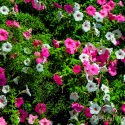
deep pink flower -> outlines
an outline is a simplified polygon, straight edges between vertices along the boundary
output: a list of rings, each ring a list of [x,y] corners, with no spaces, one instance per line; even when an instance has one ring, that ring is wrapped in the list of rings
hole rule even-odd
[[[73,68],[73,72],[77,74],[80,72],[81,72],[81,68],[80,65],[75,65]]]
[[[17,108],[20,108],[23,103],[24,105],[24,102],[23,97],[18,97],[20,98],[16,98],[15,104]]]
[[[72,107],[76,112],[81,112],[83,110],[84,106],[78,103],[74,103],[73,102]]]
[[[0,86],[4,86],[5,85],[7,81],[5,75],[1,74],[3,75],[0,75]]]
[[[52,41],[55,48],[59,48],[60,46],[60,41],[58,41],[54,39]]]
[[[125,104],[122,104],[121,109],[124,114],[125,114]]]
[[[38,103],[35,107],[35,110],[39,115],[45,113],[46,111],[46,104],[42,103]]]
[[[74,48],[66,48],[66,52],[70,54],[74,54],[76,51],[76,49]]]
[[[94,64],[90,65],[88,68],[90,71],[92,75],[98,75],[99,71],[99,67]]]
[[[76,48],[79,48],[81,45],[80,41],[75,41],[75,44]]]
[[[18,28],[20,28],[20,25],[18,21],[17,23],[14,19],[13,25]]]
[[[62,77],[56,74],[54,74],[53,79],[58,85],[62,85],[63,84],[62,81]]]
[[[115,19],[119,22],[124,22],[125,21],[125,17],[122,15],[120,14],[116,16]]]
[[[111,0],[106,3],[111,7],[111,10],[113,10],[116,5],[116,3]]]
[[[44,61],[44,59],[40,57],[41,58],[36,58],[36,62],[37,64],[45,62]]]
[[[29,114],[28,123],[30,124],[34,124],[35,121],[38,117],[39,116],[35,116],[31,114]]]
[[[25,122],[26,117],[28,117],[28,113],[24,110],[23,109],[19,109],[20,117],[19,115],[20,121],[21,122]]]
[[[42,45],[42,41],[40,40],[35,39],[32,44],[34,45],[32,46],[40,47],[38,46]]]
[[[109,13],[110,12],[112,8],[111,9],[110,5],[106,4],[102,6],[102,9],[108,12]]]
[[[49,50],[48,52],[48,48],[44,47],[42,47],[41,56],[42,57],[47,57],[47,59],[50,55]]]
[[[91,5],[92,6],[88,6],[86,9],[87,14],[91,16],[95,15],[96,9],[95,7]]]
[[[3,117],[0,117],[0,125],[7,125],[6,121],[5,120]]]
[[[39,124],[42,125],[52,125],[52,122],[51,121],[46,119],[47,118],[42,118],[44,119],[39,120]]]
[[[113,13],[108,13],[108,16],[109,20],[115,20],[116,19],[116,15],[112,14]]]
[[[97,3],[100,5],[104,5],[106,2],[106,0],[97,0]]]
[[[84,112],[86,117],[88,118],[92,117],[92,114],[90,112],[90,108],[87,107]]]
[[[68,14],[69,14],[73,12],[73,7],[71,5],[67,4],[64,6],[64,11],[65,9]]]
[[[0,29],[0,41],[6,41],[8,39],[8,35],[9,33],[5,30],[1,28]]]
[[[115,76],[117,74],[116,67],[115,67],[111,65],[108,67],[108,71],[111,76]]]
[[[73,39],[69,38],[67,38],[64,42],[64,43],[67,49],[68,48],[75,48],[76,46],[75,41]]]
[[[105,125],[109,125],[109,122],[108,121],[104,121],[103,124]]]
[[[115,67],[117,67],[118,61],[116,58],[114,61],[110,62],[111,65]]]
[[[62,6],[55,2],[54,3],[54,7],[57,8],[62,8]]]
[[[31,0],[24,0],[25,3],[27,3],[31,2]]]
[[[7,20],[6,23],[7,26],[12,26],[13,25],[13,21],[11,20]]]

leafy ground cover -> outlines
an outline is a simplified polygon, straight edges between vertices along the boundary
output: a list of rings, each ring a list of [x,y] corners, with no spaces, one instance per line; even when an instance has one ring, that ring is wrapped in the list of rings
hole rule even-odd
[[[38,125],[103,125],[125,125],[125,65],[125,5],[124,1],[114,0],[94,0],[82,1],[66,0],[62,1],[58,0],[45,1],[31,0],[0,0],[0,125],[27,125],[31,124]]]

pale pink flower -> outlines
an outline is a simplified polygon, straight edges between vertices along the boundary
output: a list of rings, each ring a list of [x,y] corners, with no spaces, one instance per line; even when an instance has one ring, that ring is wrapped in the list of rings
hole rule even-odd
[[[86,9],[87,14],[91,16],[95,15],[96,9],[95,7],[91,5],[92,6],[88,6]]]
[[[6,41],[8,38],[9,33],[5,30],[1,28],[0,29],[0,43],[2,41]]]
[[[23,36],[28,40],[32,37],[31,36],[32,29],[30,29],[28,30],[23,32]]]
[[[39,116],[35,116],[31,114],[29,114],[28,123],[30,124],[34,124],[35,121],[38,117]]]
[[[44,61],[44,59],[40,57],[41,58],[36,58],[36,62],[37,64],[45,62]]]
[[[35,110],[39,115],[45,113],[46,111],[46,104],[42,103],[38,103],[35,107]]]
[[[20,108],[23,103],[24,105],[24,102],[23,97],[18,97],[20,98],[16,98],[15,104],[17,108]]]
[[[3,117],[0,117],[0,125],[7,125],[6,121],[5,120]]]
[[[47,118],[42,118],[44,119],[39,120],[39,124],[42,125],[52,125],[52,122],[51,121],[46,119]]]
[[[120,7],[124,6],[122,1],[120,0],[118,4],[120,5],[118,6],[122,6]]]
[[[70,14],[73,12],[73,7],[71,5],[67,4],[64,6],[64,11],[65,9],[67,13]]]
[[[101,5],[104,5],[106,2],[106,0],[97,0],[97,3]]]
[[[73,72],[77,74],[81,72],[81,68],[80,65],[75,65],[73,68]]]
[[[57,74],[54,74],[53,79],[58,85],[62,85],[63,84],[62,81],[62,77]]]
[[[18,28],[20,28],[20,25],[18,21],[17,23],[14,19],[13,25]]]
[[[40,52],[34,52],[35,58],[39,58],[40,56]]]
[[[14,11],[18,13],[20,11],[18,9],[18,5],[15,3],[14,7]]]

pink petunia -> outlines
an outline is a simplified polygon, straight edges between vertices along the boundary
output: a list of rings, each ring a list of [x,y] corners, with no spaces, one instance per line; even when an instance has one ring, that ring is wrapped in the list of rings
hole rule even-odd
[[[108,4],[111,8],[112,11],[116,5],[116,3],[111,0],[107,2],[107,6]]]
[[[24,102],[23,97],[20,97],[16,99],[15,104],[17,108],[20,108],[23,103],[24,105]]]
[[[111,13],[108,13],[108,17],[110,21],[111,19],[111,21],[116,19],[116,15]]]
[[[109,125],[109,122],[108,121],[104,121],[103,124],[104,125]]]
[[[7,81],[5,75],[1,74],[3,75],[0,75],[0,86],[4,86],[5,85]]]
[[[31,36],[32,29],[30,29],[28,30],[23,32],[23,36],[28,40],[32,37]]]
[[[25,120],[28,116],[28,114],[25,110],[21,109],[19,109],[20,117],[19,115],[20,121],[21,122],[25,122]]]
[[[50,55],[49,50],[48,52],[48,48],[44,47],[42,47],[41,56],[42,57],[47,57],[47,59]]]
[[[24,0],[25,3],[27,3],[31,2],[31,0]]]
[[[3,117],[0,117],[0,125],[7,125],[6,121],[5,120]]]
[[[124,22],[125,21],[125,17],[122,15],[120,14],[116,16],[115,19],[119,22]]]
[[[56,74],[54,74],[53,79],[58,85],[62,85],[62,77]]]
[[[106,2],[106,0],[97,0],[97,3],[100,5],[104,5]]]
[[[38,117],[39,116],[35,116],[31,114],[29,114],[28,123],[30,124],[34,124],[35,121]]]
[[[6,23],[7,26],[12,26],[13,25],[13,21],[11,20],[7,20]]]
[[[36,62],[37,64],[42,63],[44,62],[44,58],[43,58],[39,57],[41,58],[36,58]]]
[[[54,39],[52,41],[55,48],[59,48],[60,46],[60,41],[58,41]]]
[[[34,45],[32,46],[40,47],[38,46],[42,45],[42,41],[40,40],[35,39],[32,44]]]
[[[45,118],[44,118],[40,120],[39,119],[39,124],[42,125],[52,125],[52,122],[49,120]]]
[[[120,0],[118,4],[119,6],[123,7],[124,6],[122,1]]]
[[[73,7],[71,5],[67,4],[64,6],[64,11],[65,9],[67,13],[70,14],[73,12]]]
[[[68,48],[75,48],[76,46],[75,41],[73,39],[69,38],[67,38],[64,42],[64,43],[67,49]]]
[[[5,30],[1,28],[0,29],[0,41],[6,41],[8,39],[8,35],[9,33]]]
[[[17,23],[14,19],[13,25],[18,28],[20,28],[20,25],[18,21]]]
[[[102,6],[102,9],[108,12],[109,13],[112,9],[110,5],[106,4]]]
[[[76,112],[81,112],[83,110],[84,106],[78,103],[74,103],[73,102],[72,107]]]
[[[99,71],[99,67],[97,65],[93,64],[91,65],[90,65],[89,69],[92,75],[98,75]]]
[[[46,111],[46,104],[42,103],[38,103],[35,107],[35,110],[39,115],[45,113]]]
[[[0,68],[0,75],[5,75],[4,72],[5,74],[5,69],[1,67]]]
[[[116,67],[111,65],[108,67],[108,71],[111,76],[115,76],[117,74]]]
[[[90,108],[87,107],[84,112],[86,117],[89,118],[93,117],[92,116],[92,114],[90,112]]]
[[[54,7],[57,8],[62,8],[62,6],[55,2],[54,3]]]
[[[86,9],[87,14],[91,16],[94,16],[96,11],[96,8],[95,7],[91,5],[92,6],[88,6]]]
[[[15,2],[14,9],[14,10],[17,14],[19,11],[18,6]]]
[[[34,52],[35,58],[39,58],[40,56],[40,52]]]
[[[74,54],[76,51],[76,49],[74,48],[66,48],[66,52],[69,54]]]
[[[122,104],[121,109],[124,114],[125,114],[125,104]]]
[[[102,9],[102,10],[99,11],[99,12],[103,17],[104,18],[108,15],[107,11]]]
[[[80,65],[75,65],[73,68],[73,72],[77,74],[81,72],[81,68]]]

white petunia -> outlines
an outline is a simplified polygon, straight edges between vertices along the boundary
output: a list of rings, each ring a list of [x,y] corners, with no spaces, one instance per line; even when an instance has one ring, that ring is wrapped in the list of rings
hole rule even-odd
[[[0,7],[0,13],[2,13],[4,15],[8,15],[9,11],[9,8],[5,6],[1,6],[3,7]]]
[[[95,115],[93,115],[90,119],[90,123],[93,125],[97,125],[99,122],[99,117]]]
[[[60,22],[63,16],[62,11],[58,11],[58,16],[57,14],[58,22]]]
[[[99,71],[102,72],[107,72],[108,70],[106,66],[104,65],[103,67],[99,67]]]
[[[76,22],[77,21],[81,21],[83,18],[83,13],[79,11],[75,11],[73,15]]]
[[[114,34],[111,32],[107,32],[105,36],[107,40],[112,40],[110,39],[114,38]]]
[[[80,9],[80,5],[79,4],[75,2],[74,9],[74,11],[78,11]]]
[[[38,64],[36,66],[37,71],[40,72],[44,71],[43,66],[44,65]]]
[[[25,61],[24,59],[24,65],[26,66],[30,66],[31,61],[30,60],[28,57]]]
[[[30,97],[31,95],[31,94],[27,85],[26,86],[26,92]]]
[[[104,54],[106,49],[104,46],[101,46],[97,48],[97,51],[99,55]]]
[[[79,93],[73,92],[70,94],[70,99],[76,101],[77,101],[79,97],[78,94]]]
[[[121,125],[125,125],[125,117],[122,117],[121,121]]]
[[[78,117],[79,113],[78,113],[73,110],[71,111],[69,111],[70,117],[70,119],[69,120],[75,119],[74,120],[78,121]]]
[[[0,97],[0,109],[5,107],[7,105],[7,101],[6,96],[2,95]]]
[[[25,73],[29,73],[28,72],[29,67],[23,67],[21,71]]]
[[[119,50],[115,52],[116,58],[119,59],[124,59],[125,57],[125,52],[121,49],[119,49]]]
[[[93,114],[98,114],[100,112],[101,108],[97,103],[92,103],[90,107],[90,113]]]
[[[82,29],[86,32],[88,32],[89,31],[91,26],[90,27],[90,22],[91,21],[87,20],[82,24]]]
[[[116,38],[114,37],[113,38],[112,36],[111,41],[115,46],[117,43]]]
[[[125,73],[123,76],[123,80],[125,83]]]
[[[18,75],[17,77],[13,79],[13,82],[18,85],[18,82],[20,77]]]
[[[120,30],[118,29],[111,32],[116,36],[117,36],[118,39],[121,38],[122,34]]]
[[[86,74],[86,78],[88,82],[92,82],[93,80],[93,76],[91,75]]]
[[[103,17],[99,12],[95,12],[95,15],[92,17],[95,18],[97,22],[103,22]]]
[[[12,48],[12,47],[11,43],[7,42],[5,43],[3,43],[2,46],[2,51],[5,52],[10,52]]]
[[[96,24],[94,23],[92,24],[94,25],[93,28],[95,30],[94,34],[98,37],[100,36],[100,31],[96,28]]]
[[[102,111],[106,113],[112,113],[113,111],[113,107],[109,105],[105,104],[107,105],[105,105],[102,107]]]
[[[45,48],[50,49],[51,48],[49,44],[42,44],[42,47],[47,47]]]
[[[107,93],[109,93],[109,87],[108,87],[105,85],[103,83],[101,87],[102,91],[104,91],[105,95]]]
[[[110,101],[110,95],[109,94],[105,94],[103,97],[103,99],[106,103],[106,101]]]
[[[9,85],[6,85],[2,87],[2,92],[5,94],[9,92],[10,90],[10,89]]]
[[[96,83],[92,82],[88,82],[86,86],[86,87],[88,91],[88,92],[92,92],[96,91],[97,88]]]
[[[84,53],[83,53],[79,56],[79,60],[80,58],[81,62],[85,62],[83,61],[86,60],[88,61],[89,59],[89,55],[88,55]]]

